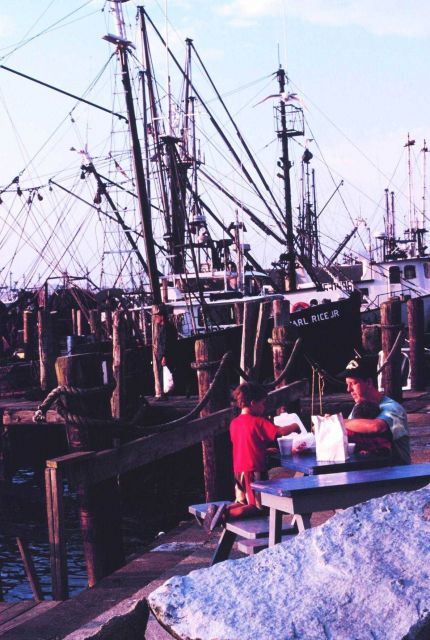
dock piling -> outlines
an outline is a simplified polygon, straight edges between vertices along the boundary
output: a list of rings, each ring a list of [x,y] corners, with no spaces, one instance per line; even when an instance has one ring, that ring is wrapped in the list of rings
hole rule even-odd
[[[402,329],[401,318],[401,301],[397,299],[391,299],[382,303],[380,308],[381,312],[381,334],[384,363],[387,359],[399,333]],[[392,353],[389,361],[382,372],[382,386],[386,395],[401,403],[402,399],[401,360],[401,349],[399,348]]]
[[[425,363],[425,356],[424,351],[425,347],[424,340],[424,306],[422,298],[414,298],[407,301],[407,312],[409,340],[409,357],[410,369],[411,389],[417,391],[425,389],[425,381],[424,377]]]
[[[62,474],[61,470],[55,467],[46,467],[45,472],[46,502],[47,512],[48,531],[50,548],[50,559],[52,582],[52,592],[54,600],[65,600],[69,598],[67,563],[63,503],[63,491]]]

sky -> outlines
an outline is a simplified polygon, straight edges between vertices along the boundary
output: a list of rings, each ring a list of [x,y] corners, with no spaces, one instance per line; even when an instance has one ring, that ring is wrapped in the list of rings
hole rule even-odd
[[[300,156],[306,144],[314,155],[318,209],[325,209],[319,218],[322,248],[328,256],[359,220],[359,233],[348,247],[360,255],[383,227],[385,189],[394,190],[398,234],[409,221],[410,212],[420,212],[429,206],[425,199],[423,139],[430,136],[428,122],[430,6],[419,0],[288,0],[146,0],[145,8],[181,62],[184,58],[184,39],[190,37],[250,146],[276,181],[277,143],[273,128],[273,99],[261,100],[278,91],[273,75],[281,63],[289,76],[288,91],[298,95],[304,110],[306,130],[304,138],[291,141],[293,191],[300,188]],[[40,230],[41,222],[56,232],[51,213],[58,210],[58,223],[73,242],[79,233],[72,224],[79,205],[59,198],[58,191],[48,194],[48,180],[78,173],[84,146],[97,158],[108,154],[110,134],[115,118],[0,68],[0,193],[0,284],[23,277],[28,281],[52,273],[54,257],[59,271],[73,268],[65,246],[53,248],[46,229]],[[103,71],[115,49],[101,37],[115,31],[109,3],[102,0],[22,0],[18,3],[0,3],[0,64],[112,109],[112,90],[119,110],[118,78]],[[276,249],[250,226],[248,240],[261,262],[268,266]],[[88,246],[80,249],[80,264],[92,266],[95,252],[101,248],[95,229],[81,225]],[[19,176],[25,199],[38,193],[45,199],[29,207],[22,206],[18,217],[15,176]],[[135,29],[136,0],[123,3],[127,33]],[[167,75],[165,53],[158,46],[154,59],[162,74]],[[415,143],[410,149],[411,183],[408,177],[408,133]],[[43,269],[36,259],[36,253],[51,254]],[[206,88],[203,95],[215,110],[213,90]],[[235,196],[246,199],[239,186]],[[293,207],[298,208],[298,197],[293,194]],[[229,129],[225,114],[221,123]],[[213,160],[207,151],[207,165]],[[27,234],[31,222],[35,230]],[[49,216],[46,205],[51,197]],[[344,183],[332,197],[342,179]]]

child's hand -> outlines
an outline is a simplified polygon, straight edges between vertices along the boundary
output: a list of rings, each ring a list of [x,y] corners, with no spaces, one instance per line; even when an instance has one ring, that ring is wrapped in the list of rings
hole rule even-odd
[[[299,443],[292,448],[292,452],[293,454],[298,453],[302,450],[306,449],[307,445],[306,446],[306,442],[303,441]]]

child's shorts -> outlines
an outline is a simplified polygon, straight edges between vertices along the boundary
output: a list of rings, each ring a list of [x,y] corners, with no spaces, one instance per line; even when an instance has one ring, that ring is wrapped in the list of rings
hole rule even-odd
[[[255,505],[258,509],[262,509],[261,501],[259,492],[254,492],[251,487],[251,483],[254,482],[269,479],[266,471],[261,472],[255,471],[244,471],[242,472],[238,472],[234,474],[235,480],[235,501],[244,504]]]

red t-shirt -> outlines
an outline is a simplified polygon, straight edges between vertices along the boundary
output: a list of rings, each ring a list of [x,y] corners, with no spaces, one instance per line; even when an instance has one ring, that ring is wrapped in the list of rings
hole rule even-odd
[[[232,421],[230,425],[230,435],[233,446],[233,465],[235,473],[245,471],[266,471],[266,447],[276,438],[277,432],[277,427],[272,423],[263,417],[246,414],[241,414]]]

